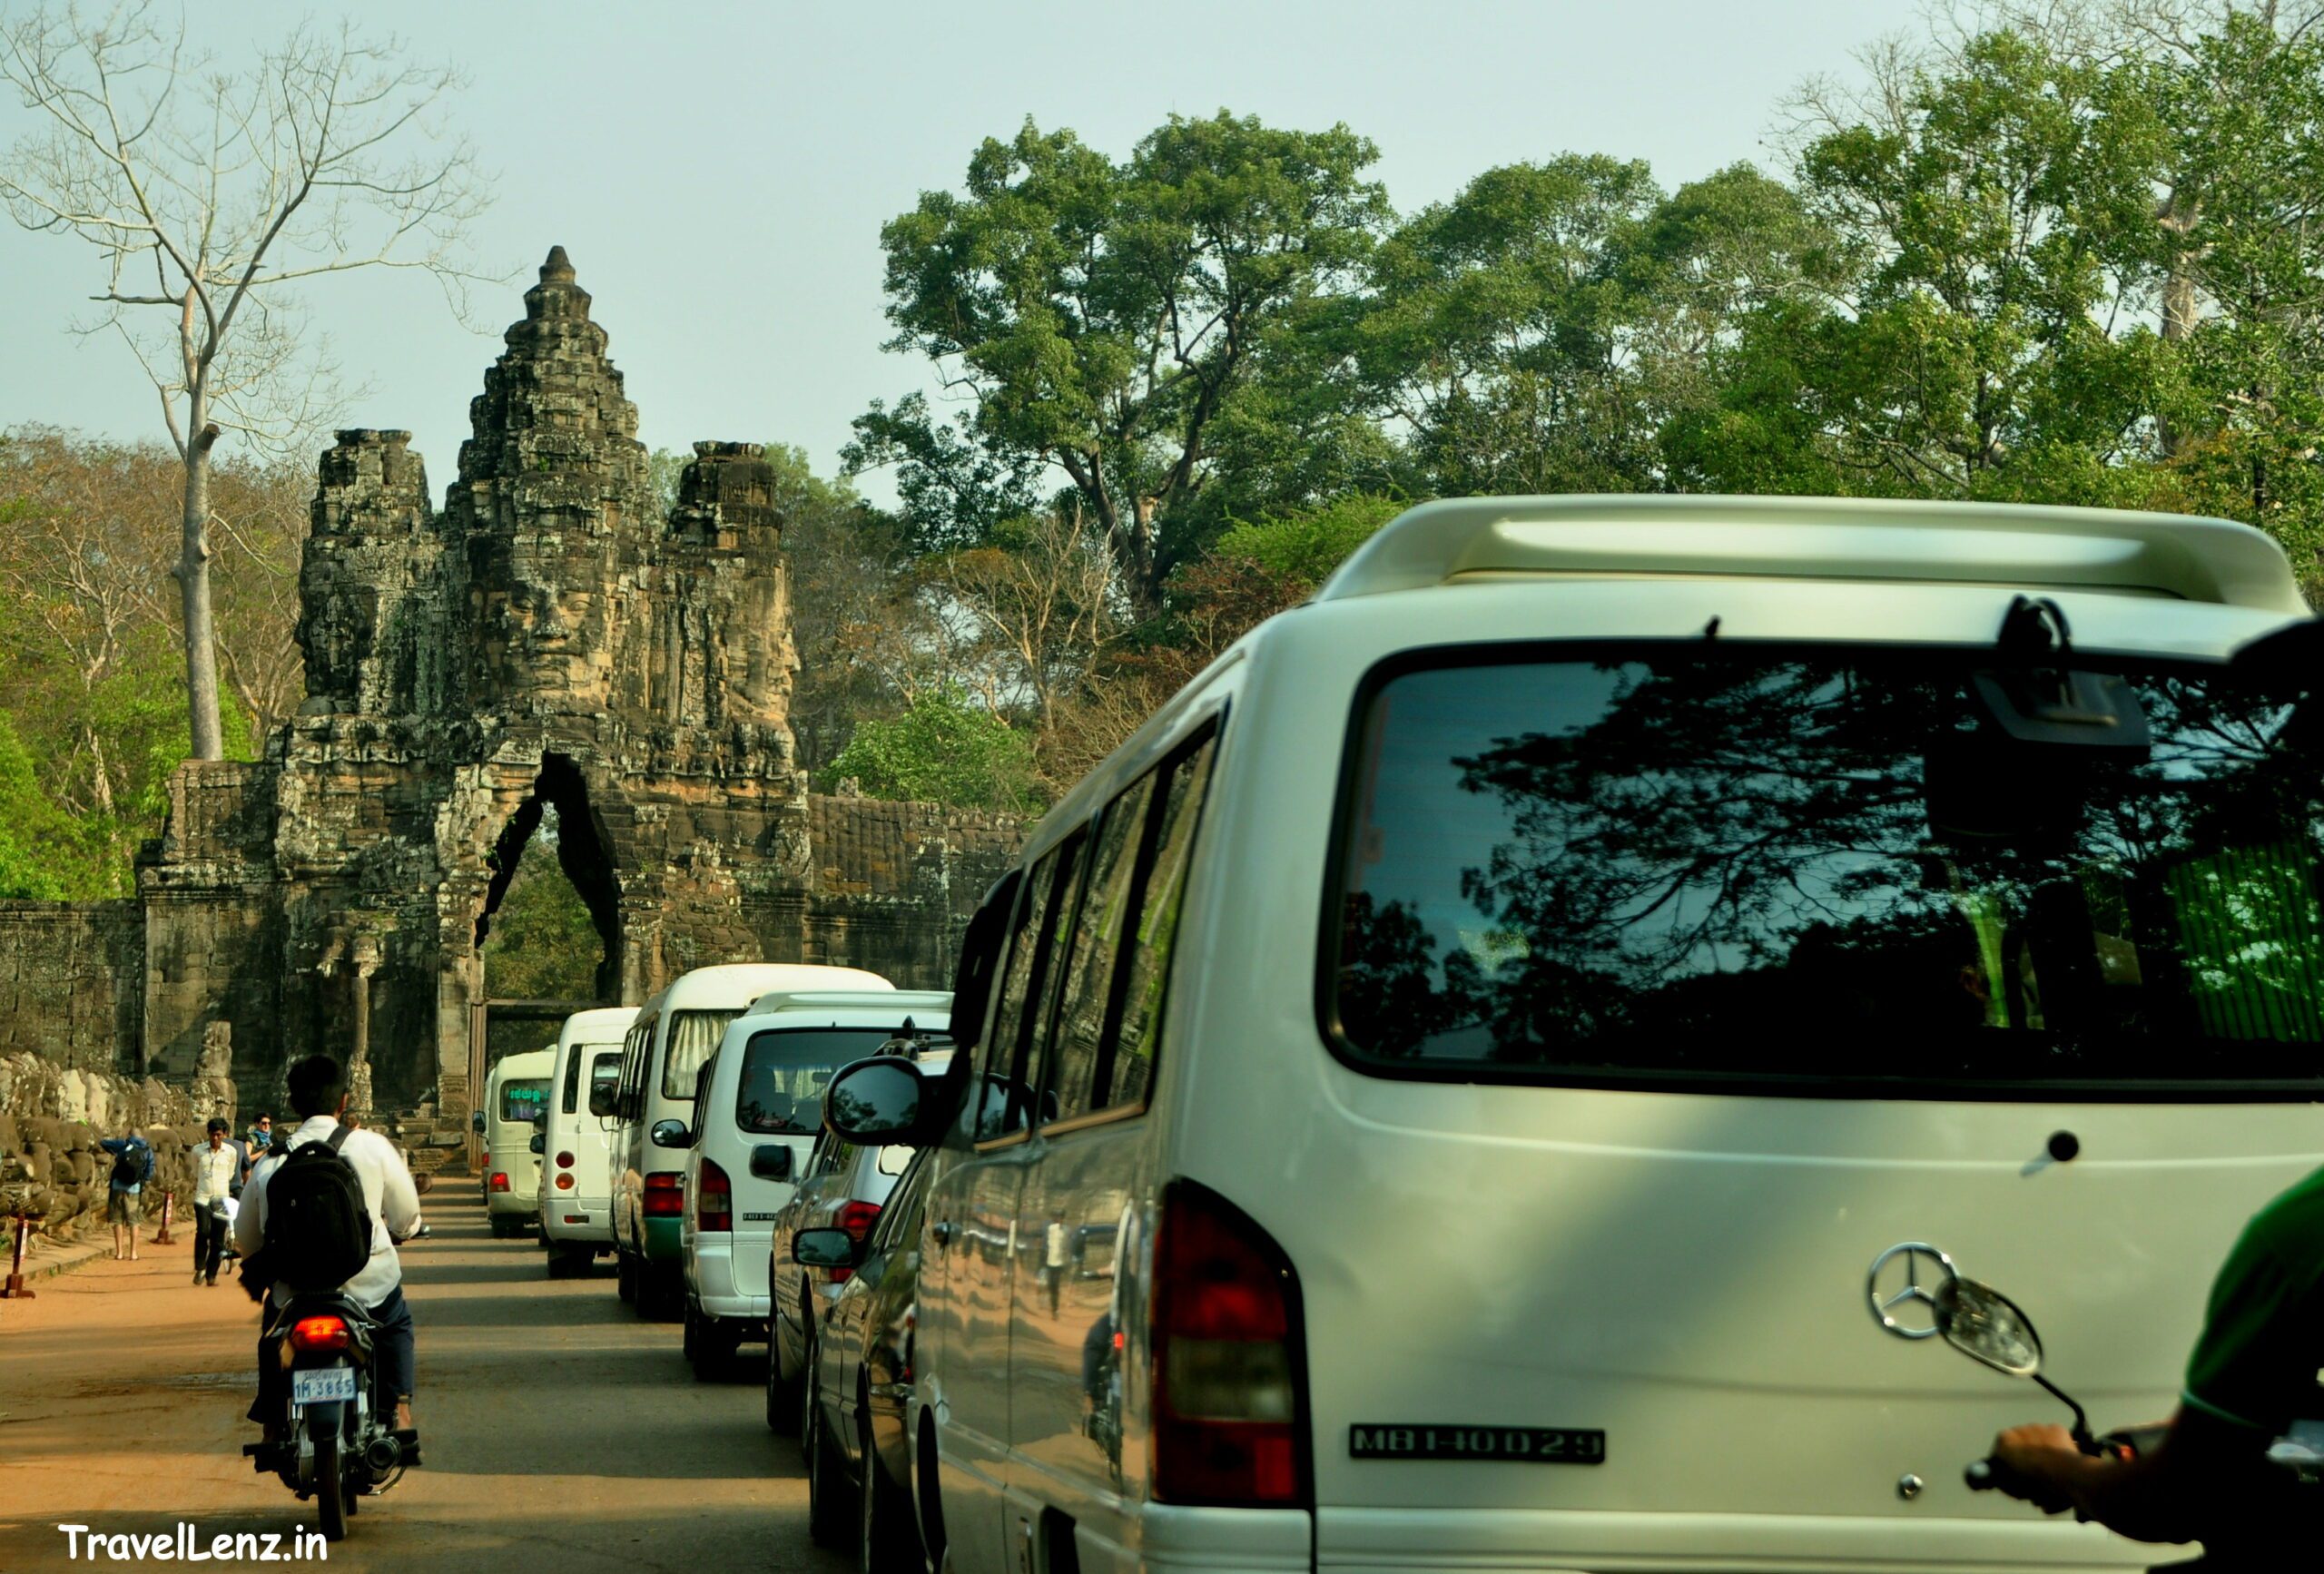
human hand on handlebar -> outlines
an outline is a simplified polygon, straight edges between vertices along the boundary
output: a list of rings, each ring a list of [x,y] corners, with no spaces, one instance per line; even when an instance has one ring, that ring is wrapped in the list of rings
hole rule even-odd
[[[2063,1460],[2078,1461],[2083,1453],[2071,1431],[2057,1423],[2033,1423],[2008,1429],[1996,1436],[1989,1459],[1994,1468],[1992,1484],[1998,1490],[2034,1505],[2048,1514],[2061,1513],[2073,1506],[2072,1500],[2058,1482],[2062,1472],[2055,1468]]]

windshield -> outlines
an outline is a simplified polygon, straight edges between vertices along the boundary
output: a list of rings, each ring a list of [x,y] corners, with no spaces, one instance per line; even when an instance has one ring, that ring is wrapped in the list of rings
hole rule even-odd
[[[700,1068],[714,1056],[726,1026],[743,1013],[740,1009],[684,1010],[672,1013],[665,1047],[662,1097],[692,1102]]]
[[[500,1119],[508,1122],[532,1122],[537,1120],[546,1104],[549,1084],[547,1078],[511,1079],[502,1085]]]
[[[1672,1077],[1840,1082],[2137,1087],[2299,1084],[2305,1097],[2324,1071],[2324,922],[2317,879],[2324,754],[2310,708],[2207,670],[2127,677],[2153,735],[2140,752],[2002,743],[1969,668],[1989,653],[1915,658],[1782,657],[1736,647],[1608,660],[1541,659],[1408,670],[1374,688],[1366,707],[1335,898],[1328,986],[1340,1048],[1356,1061],[1448,1075],[1664,1080]]]
[[[743,1131],[753,1133],[812,1134],[822,1129],[822,1100],[824,1088],[835,1069],[871,1056],[892,1038],[892,1029],[875,1027],[852,1028],[827,1028],[770,1029],[753,1035],[746,1047],[737,1087],[736,1121]]]

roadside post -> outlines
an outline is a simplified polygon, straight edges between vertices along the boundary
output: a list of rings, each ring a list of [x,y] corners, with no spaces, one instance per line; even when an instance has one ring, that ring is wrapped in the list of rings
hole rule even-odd
[[[25,1284],[23,1273],[31,1221],[45,1215],[21,1211],[15,1214],[15,1225],[10,1270],[4,1285],[0,1285],[0,1298],[14,1299],[37,1298],[35,1293]]]
[[[173,1208],[173,1192],[165,1189],[163,1212],[160,1227],[151,1244],[166,1245],[174,1244],[170,1229]]]

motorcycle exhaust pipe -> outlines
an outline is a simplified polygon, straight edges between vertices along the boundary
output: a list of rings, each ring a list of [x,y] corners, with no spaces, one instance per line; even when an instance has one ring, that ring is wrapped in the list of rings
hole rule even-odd
[[[376,1479],[382,1479],[402,1463],[401,1444],[392,1436],[374,1437],[367,1445],[363,1455],[365,1464]]]

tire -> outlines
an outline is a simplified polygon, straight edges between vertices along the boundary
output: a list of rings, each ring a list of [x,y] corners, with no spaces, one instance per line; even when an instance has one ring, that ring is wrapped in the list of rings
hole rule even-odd
[[[566,1249],[552,1244],[547,1250],[544,1266],[547,1277],[553,1280],[568,1278],[575,1276],[573,1257]]]
[[[489,1235],[496,1239],[508,1239],[518,1232],[515,1222],[507,1215],[494,1214],[488,1215]]]
[[[619,1301],[635,1306],[637,1302],[637,1276],[629,1255],[616,1247],[616,1288]]]
[[[921,1574],[926,1566],[911,1504],[889,1481],[874,1452],[867,1398],[859,1401],[860,1461],[858,1566],[862,1574]]]
[[[348,1531],[347,1500],[340,1437],[335,1433],[315,1440],[314,1466],[314,1496],[318,1505],[320,1531],[328,1543],[343,1540]]]
[[[782,1374],[778,1320],[770,1322],[768,1361],[765,1382],[765,1419],[770,1431],[779,1435],[789,1435],[794,1432],[800,1421],[802,1402],[798,1379],[786,1380]]]
[[[741,1328],[704,1316],[691,1301],[684,1307],[685,1332],[684,1349],[696,1380],[706,1382],[724,1381],[738,1358]]]
[[[827,1430],[822,1419],[820,1375],[812,1343],[809,1343],[802,1388],[803,1402],[800,1435],[809,1493],[809,1532],[814,1545],[834,1549],[842,1544],[851,1528],[846,1525],[845,1482],[832,1454]]]

